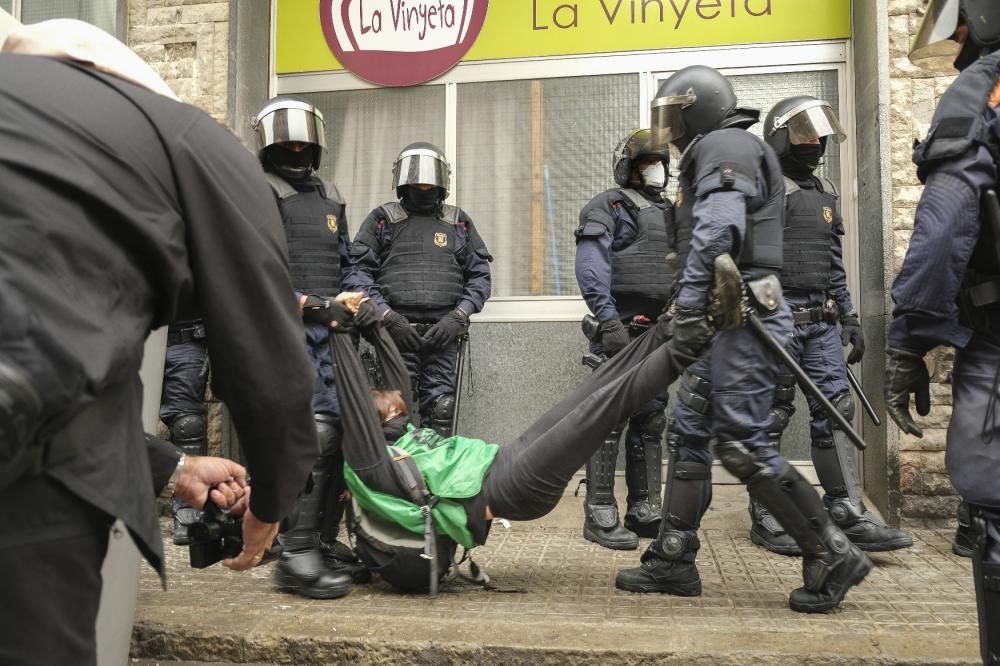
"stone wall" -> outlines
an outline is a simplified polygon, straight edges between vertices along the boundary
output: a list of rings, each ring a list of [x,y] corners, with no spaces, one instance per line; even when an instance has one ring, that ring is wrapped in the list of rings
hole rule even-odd
[[[153,67],[182,100],[199,107],[224,124],[227,119],[227,98],[229,87],[229,0],[128,0],[127,39],[129,46]],[[212,454],[228,454],[224,449],[222,405],[208,391],[207,410],[209,449]],[[160,436],[167,437],[166,428],[161,424]]]
[[[923,14],[924,0],[889,0],[889,27],[891,165],[893,251],[894,273],[900,269],[912,232],[915,209],[922,190],[911,160],[913,139],[925,137],[938,100],[953,78],[930,75],[910,64],[907,54]],[[951,388],[949,378],[953,355],[951,350],[940,348],[927,358],[932,378],[932,408],[929,416],[917,419],[924,430],[923,440],[899,432],[899,455],[902,515],[915,518],[953,517],[957,500],[944,466],[944,443],[951,407]]]

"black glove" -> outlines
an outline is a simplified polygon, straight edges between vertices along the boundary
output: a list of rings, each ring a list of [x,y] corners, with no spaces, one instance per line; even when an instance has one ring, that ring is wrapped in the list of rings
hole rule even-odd
[[[383,325],[402,352],[416,352],[420,350],[422,343],[422,339],[412,326],[407,318],[390,309],[383,316],[382,321]]]
[[[451,343],[468,330],[469,326],[469,317],[463,310],[455,309],[444,316],[425,333],[423,337],[425,344],[431,348],[440,349]]]
[[[357,312],[354,317],[355,326],[362,329],[367,329],[378,324],[380,320],[376,307],[372,301],[365,299],[359,306]]]
[[[904,432],[922,438],[922,430],[914,421],[909,410],[910,393],[914,394],[915,405],[918,415],[926,416],[930,410],[929,375],[923,357],[914,353],[888,347],[887,351],[885,387],[885,398],[889,415]]]
[[[672,322],[672,335],[670,346],[674,353],[684,358],[691,359],[698,357],[714,335],[715,331],[709,321],[705,311],[676,304],[675,312]]]
[[[850,343],[852,347],[847,359],[847,363],[854,364],[862,360],[865,349],[865,342],[863,333],[858,316],[853,313],[840,316],[842,346],[846,346]]]
[[[350,332],[353,324],[353,316],[346,306],[334,300],[314,295],[308,295],[302,307],[302,318],[304,322],[319,324],[334,328],[336,332]]]
[[[617,319],[610,319],[600,324],[600,344],[606,356],[611,357],[615,355],[627,346],[631,341],[628,333],[621,321]]]

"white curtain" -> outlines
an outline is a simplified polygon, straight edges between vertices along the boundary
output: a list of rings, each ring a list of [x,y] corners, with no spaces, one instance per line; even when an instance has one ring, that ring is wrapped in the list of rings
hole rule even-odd
[[[70,18],[82,20],[97,26],[111,34],[116,35],[117,31],[116,13],[118,4],[117,0],[21,0],[21,23],[29,24],[56,18]],[[9,10],[12,4],[9,0],[3,0],[0,4]]]

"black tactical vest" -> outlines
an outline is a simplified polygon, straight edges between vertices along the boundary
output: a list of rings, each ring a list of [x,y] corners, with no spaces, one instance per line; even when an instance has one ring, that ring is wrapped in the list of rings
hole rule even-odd
[[[341,218],[345,203],[333,183],[322,183],[316,178],[309,182],[310,187],[300,191],[275,174],[267,173],[268,178],[277,199],[285,230],[289,254],[289,265],[294,287],[298,292],[328,297],[336,296],[340,291],[341,270],[339,249],[340,235],[347,233]]]
[[[382,293],[391,307],[405,312],[453,309],[464,291],[464,274],[459,259],[459,254],[471,251],[467,243],[459,249],[456,228],[460,210],[451,206],[443,206],[440,216],[412,215],[398,203],[389,203],[380,207],[380,213],[390,226],[391,242],[384,252],[377,278]]]
[[[829,288],[831,273],[831,254],[832,234],[841,221],[836,209],[837,193],[834,185],[826,179],[819,179],[822,188],[802,188],[793,180],[786,178],[786,224],[784,234],[784,260],[781,272],[781,283],[783,287],[815,292],[823,292]]]
[[[666,303],[671,291],[673,270],[668,264],[667,256],[671,252],[667,234],[673,223],[673,207],[669,202],[659,205],[654,204],[633,189],[622,189],[617,191],[626,202],[628,210],[636,222],[638,232],[635,241],[626,248],[611,251],[612,273],[611,291],[613,296],[623,295],[644,297]]]
[[[761,150],[760,165],[767,187],[768,197],[753,213],[747,201],[746,234],[739,257],[734,257],[746,280],[754,280],[781,271],[784,217],[784,198],[778,194],[783,191],[783,179],[780,164],[771,149]],[[687,165],[683,161],[679,179],[679,187],[675,203],[677,271],[676,280],[680,279],[686,265],[694,230],[693,208],[697,198],[697,190],[694,178],[698,167],[691,159]],[[761,142],[762,149],[766,145]]]

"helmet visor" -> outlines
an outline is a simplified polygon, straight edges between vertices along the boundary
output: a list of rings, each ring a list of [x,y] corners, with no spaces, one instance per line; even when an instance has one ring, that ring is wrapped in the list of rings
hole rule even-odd
[[[310,143],[325,149],[324,125],[322,113],[310,104],[285,101],[278,107],[271,107],[263,109],[253,124],[258,140],[258,151],[277,143],[294,142]]]
[[[824,101],[818,100],[807,102],[792,109],[787,113],[775,120],[775,127],[768,128],[771,133],[783,126],[788,128],[790,143],[795,144],[807,143],[825,137],[829,137],[835,142],[839,144],[846,138],[846,134],[832,108]]]
[[[961,49],[961,44],[952,39],[958,27],[960,0],[930,0],[909,54],[909,61],[927,72],[955,74],[954,62]]]
[[[652,149],[662,151],[668,151],[670,144],[684,136],[685,130],[683,115],[683,109],[696,101],[696,95],[692,94],[661,97],[654,99],[651,105],[651,125]]]
[[[421,148],[404,151],[395,162],[393,170],[393,189],[406,185],[429,185],[443,188],[446,193],[449,189],[450,168],[444,156],[431,150]]]

